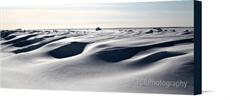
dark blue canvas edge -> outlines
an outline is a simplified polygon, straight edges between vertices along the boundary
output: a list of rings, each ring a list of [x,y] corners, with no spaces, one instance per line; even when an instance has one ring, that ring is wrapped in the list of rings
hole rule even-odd
[[[201,68],[202,62],[201,64],[202,60],[202,5],[201,1],[194,1],[194,30],[195,34],[194,43],[194,59],[195,63],[194,68],[194,95],[201,94],[202,92],[202,66]]]

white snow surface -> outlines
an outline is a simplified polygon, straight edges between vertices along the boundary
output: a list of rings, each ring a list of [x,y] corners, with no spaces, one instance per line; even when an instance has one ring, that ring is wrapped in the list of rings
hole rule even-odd
[[[49,30],[21,30],[5,35],[5,33],[1,32],[2,37],[0,42],[1,44],[1,56],[0,60],[1,64],[1,87],[10,88],[42,89],[63,90],[99,91],[131,92],[158,93],[177,93],[192,94],[194,82],[193,83],[194,57],[194,32],[193,28],[162,28],[161,32],[151,28],[125,28],[103,29],[99,31],[95,31],[95,29],[71,29],[67,30],[63,29]],[[163,85],[159,86],[151,82],[164,81],[170,82],[177,81],[184,81],[188,83],[186,87],[166,87]]]

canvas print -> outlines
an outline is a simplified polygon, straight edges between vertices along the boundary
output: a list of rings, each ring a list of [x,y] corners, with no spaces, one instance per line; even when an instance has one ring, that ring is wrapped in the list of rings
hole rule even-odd
[[[179,1],[133,2],[121,3],[90,3],[54,6],[30,6],[9,8],[1,8],[1,42],[0,40],[1,48],[0,57],[1,71],[1,87],[6,88],[33,89],[67,90],[88,91],[113,92],[155,93],[190,94],[194,94],[195,84],[195,69],[194,50],[195,36],[196,32],[194,28],[194,0],[181,0]]]

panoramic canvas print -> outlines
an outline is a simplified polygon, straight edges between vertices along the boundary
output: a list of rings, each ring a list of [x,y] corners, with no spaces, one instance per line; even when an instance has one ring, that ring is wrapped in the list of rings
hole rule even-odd
[[[194,43],[194,16],[194,0],[181,0],[179,1],[165,1],[118,3],[86,3],[77,5],[41,6],[15,7],[1,8],[1,19],[0,26],[1,32],[0,51],[1,77],[1,87],[6,88],[35,89],[68,90],[89,91],[112,92],[160,93],[187,94],[194,94],[195,79]]]

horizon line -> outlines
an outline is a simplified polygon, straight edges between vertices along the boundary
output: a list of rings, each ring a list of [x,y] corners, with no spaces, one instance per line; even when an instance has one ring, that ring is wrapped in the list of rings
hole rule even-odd
[[[155,27],[103,27],[105,28],[101,27],[99,28],[103,29],[138,29],[153,28],[194,28],[194,26],[166,26],[162,27],[159,26]],[[81,30],[86,29],[95,29],[98,27],[92,28],[93,27],[89,28],[40,28],[26,29],[22,28],[8,29],[0,29],[1,31],[4,30],[19,30],[17,29],[26,30],[72,30],[83,29]]]

